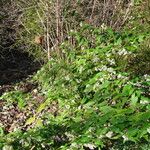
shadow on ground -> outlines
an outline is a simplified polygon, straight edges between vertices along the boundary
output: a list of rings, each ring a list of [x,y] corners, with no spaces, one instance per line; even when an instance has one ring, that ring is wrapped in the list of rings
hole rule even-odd
[[[9,84],[14,83],[14,82],[22,80],[23,78],[27,78],[30,74],[31,75],[40,68],[41,64],[33,59],[35,58],[31,56],[30,57],[28,53],[23,53],[17,50],[13,50],[10,52],[6,52],[0,55],[0,85]]]

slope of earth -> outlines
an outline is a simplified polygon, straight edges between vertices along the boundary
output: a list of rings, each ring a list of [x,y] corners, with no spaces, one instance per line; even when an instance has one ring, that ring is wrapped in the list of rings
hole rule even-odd
[[[0,1],[1,10],[0,11],[0,97],[5,93],[13,91],[12,92],[12,93],[18,90],[24,95],[24,93],[32,91],[36,86],[32,83],[27,83],[28,77],[33,74],[41,67],[41,63],[40,62],[34,60],[36,59],[23,50],[27,47],[24,45],[18,45],[16,42],[18,39],[17,35],[19,31],[22,27],[19,22],[19,16],[21,15],[21,11],[19,11],[12,1],[6,1],[8,2]],[[1,99],[0,102],[0,126],[5,128],[5,131],[12,130],[16,124],[16,123],[20,125],[20,121],[22,125],[27,115],[25,110],[23,114],[23,110],[19,109],[15,102],[9,102],[8,101],[8,104],[6,99]],[[38,97],[38,95],[33,93],[31,94],[35,97],[34,98]],[[29,107],[27,108],[29,109],[33,109],[33,105]],[[20,98],[18,94],[16,98]],[[15,101],[15,97],[14,100]]]

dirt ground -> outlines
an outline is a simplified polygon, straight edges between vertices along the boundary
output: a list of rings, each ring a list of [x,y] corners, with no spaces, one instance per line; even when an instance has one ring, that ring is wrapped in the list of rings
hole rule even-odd
[[[6,53],[2,55],[1,54],[0,61],[0,85],[9,84],[13,83],[27,77],[32,74],[38,69],[39,69],[40,65],[38,62],[34,61],[34,58],[30,56],[26,53],[22,53],[18,51],[14,51]]]

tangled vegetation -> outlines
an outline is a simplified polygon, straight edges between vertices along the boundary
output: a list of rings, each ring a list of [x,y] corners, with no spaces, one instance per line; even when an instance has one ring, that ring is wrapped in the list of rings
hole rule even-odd
[[[74,3],[72,0],[70,3],[64,0],[62,3],[63,8],[60,13],[65,12],[64,16],[68,16],[63,20],[58,21],[59,15],[57,14],[57,23],[46,26],[47,31],[45,37],[49,39],[45,45],[38,46],[35,43],[31,44],[31,40],[26,41],[25,39],[29,37],[30,33],[32,34],[31,38],[40,31],[42,34],[42,27],[36,28],[35,23],[31,18],[35,15],[26,9],[25,16],[27,12],[30,17],[28,22],[24,22],[26,25],[21,35],[24,39],[24,44],[28,43],[28,50],[33,49],[33,54],[36,46],[38,51],[46,49],[49,60],[45,63],[41,69],[36,72],[33,76],[26,80],[26,84],[22,87],[21,83],[17,83],[10,91],[5,91],[0,98],[0,106],[4,106],[0,110],[1,123],[0,132],[0,148],[3,150],[52,150],[96,150],[100,149],[115,150],[150,150],[150,53],[150,29],[148,25],[149,21],[149,11],[145,12],[144,23],[136,23],[144,20],[140,17],[144,15],[143,10],[139,15],[134,17],[134,12],[147,7],[149,8],[149,3],[136,1],[131,10],[128,10],[132,1],[121,3],[116,11],[106,7],[104,13],[104,18],[97,23],[99,11],[95,5],[96,1],[89,3],[85,0]],[[44,23],[47,16],[42,6],[47,6],[48,2],[45,0],[38,3],[42,9],[37,11],[32,11],[40,15],[40,22]],[[92,12],[90,20],[93,24],[81,19],[81,14],[87,3],[93,5],[92,9],[87,9],[82,17],[84,19],[89,16],[88,11]],[[68,23],[67,28],[53,28],[63,23]],[[122,12],[121,17],[123,20],[116,21],[118,18],[115,13]],[[48,34],[50,29],[54,29],[52,34]],[[118,6],[117,2],[114,1],[113,6]],[[49,49],[53,47],[53,51],[49,53]],[[64,34],[58,35],[57,30]],[[52,2],[58,6],[58,1]],[[110,2],[103,6],[110,6]],[[70,11],[72,7],[74,8],[72,14]],[[54,20],[52,11],[50,15]],[[114,18],[110,20],[112,13]],[[71,26],[72,20],[75,26]],[[103,3],[98,3],[99,7]],[[79,8],[78,15],[76,12]],[[29,7],[27,3],[25,7]],[[126,5],[125,9],[122,5]],[[70,15],[74,15],[71,19]],[[29,33],[26,29],[30,30]]]

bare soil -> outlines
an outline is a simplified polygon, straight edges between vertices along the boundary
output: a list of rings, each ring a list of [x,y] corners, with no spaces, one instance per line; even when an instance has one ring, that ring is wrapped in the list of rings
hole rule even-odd
[[[0,60],[0,85],[9,84],[11,84],[18,81],[23,80],[21,79],[26,78],[30,75],[31,75],[39,69],[40,65],[40,63],[35,61],[34,58],[27,53],[22,53],[18,50],[14,50],[16,51],[7,52],[3,53],[3,56],[1,53]]]

